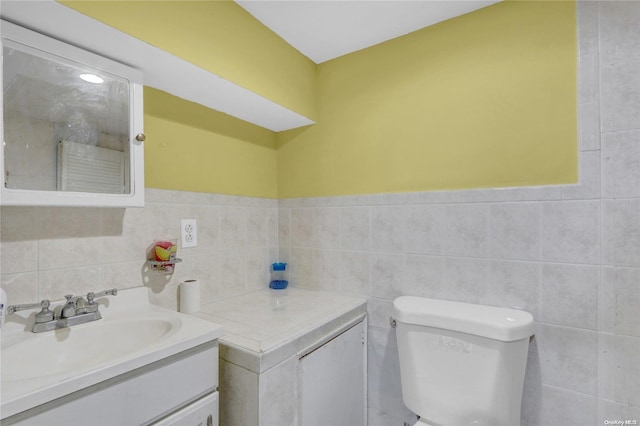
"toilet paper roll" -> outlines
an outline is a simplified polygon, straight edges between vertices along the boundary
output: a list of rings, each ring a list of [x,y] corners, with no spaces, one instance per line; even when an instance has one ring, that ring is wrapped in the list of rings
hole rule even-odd
[[[179,289],[180,300],[179,301],[179,311],[183,313],[194,313],[200,311],[200,284],[198,280],[186,280],[180,284]]]

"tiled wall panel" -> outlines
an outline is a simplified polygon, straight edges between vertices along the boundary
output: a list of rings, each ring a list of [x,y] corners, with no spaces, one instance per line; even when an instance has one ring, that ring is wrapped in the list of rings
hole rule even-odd
[[[525,309],[534,314],[538,330],[530,348],[523,403],[523,425],[541,426],[603,424],[604,420],[639,420],[640,298],[640,29],[640,2],[588,2],[578,1],[579,58],[578,93],[580,178],[575,185],[280,200],[279,204],[280,256],[292,262],[292,285],[333,291],[334,286],[325,281],[337,277],[338,291],[369,297],[369,425],[399,426],[414,419],[401,402],[395,333],[388,323],[394,297],[411,295]],[[339,259],[339,265],[328,275],[327,259]]]
[[[148,287],[154,302],[177,310],[178,284],[186,279],[198,279],[201,283],[203,303],[267,286],[269,281],[269,265],[278,258],[278,213],[276,200],[147,189],[145,207],[124,209],[8,207],[1,208],[1,230],[2,286],[8,293],[10,303],[29,303],[45,298],[56,300],[63,299],[65,294],[83,294],[108,288]],[[196,218],[198,226],[198,247],[179,249],[178,256],[183,259],[173,275],[161,275],[149,270],[145,263],[147,247],[156,239],[179,238],[181,218]]]

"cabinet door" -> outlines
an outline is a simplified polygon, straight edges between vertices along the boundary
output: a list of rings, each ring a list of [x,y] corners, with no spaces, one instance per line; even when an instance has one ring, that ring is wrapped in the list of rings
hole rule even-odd
[[[365,372],[366,348],[364,335],[365,331],[364,323],[361,322],[307,355],[300,359],[299,368],[300,393],[299,398],[300,426],[350,426],[365,425],[366,396],[365,387]]]
[[[0,204],[5,205],[37,205],[127,207],[142,206],[144,202],[143,141],[142,75],[139,71],[95,54],[10,23],[1,21],[2,63],[0,67],[0,77],[3,82],[3,91],[0,95],[2,118],[0,122],[0,173],[3,179],[0,189]]]

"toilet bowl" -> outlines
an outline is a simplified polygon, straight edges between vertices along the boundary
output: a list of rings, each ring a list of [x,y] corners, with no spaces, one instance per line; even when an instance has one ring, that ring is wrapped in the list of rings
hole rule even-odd
[[[534,332],[534,318],[526,311],[407,296],[403,296],[394,300],[394,316],[400,365],[402,395],[404,404],[421,418],[414,426],[519,426],[522,393],[529,341]]]

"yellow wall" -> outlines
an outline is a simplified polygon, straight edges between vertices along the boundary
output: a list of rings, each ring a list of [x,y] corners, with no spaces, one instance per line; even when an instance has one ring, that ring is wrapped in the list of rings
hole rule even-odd
[[[277,198],[275,133],[230,116],[181,99],[160,91],[145,87],[145,131],[147,138],[145,145],[145,183],[146,187],[272,198]]]
[[[61,3],[205,69],[303,115],[315,119],[315,64],[258,21],[232,0],[216,1],[84,1],[60,1]]]
[[[309,117],[315,115],[315,65],[232,1],[61,1],[66,5],[184,59]],[[145,181],[146,187],[273,198],[277,197],[275,133],[149,87],[145,87],[145,132],[148,138],[145,144]]]
[[[149,88],[145,88],[146,131],[150,139],[145,148],[147,187],[268,197],[329,196],[334,195],[573,183],[577,181],[576,70],[575,2],[504,2],[317,66],[304,58],[235,4],[228,2],[104,2],[64,2],[74,7],[302,113],[314,110],[317,125],[276,134]]]
[[[318,115],[316,125],[279,134],[278,167],[279,198],[352,194],[572,183],[577,182],[576,53],[575,2],[502,2],[501,3],[322,64],[318,68]]]

